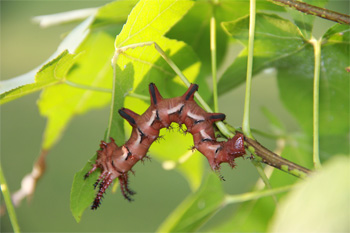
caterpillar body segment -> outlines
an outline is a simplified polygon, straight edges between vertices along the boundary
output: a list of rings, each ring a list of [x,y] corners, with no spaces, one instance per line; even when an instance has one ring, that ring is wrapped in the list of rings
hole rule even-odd
[[[128,188],[128,173],[139,160],[143,161],[149,149],[153,142],[159,138],[159,133],[160,129],[170,127],[171,123],[175,122],[180,125],[184,124],[187,128],[186,132],[193,135],[194,144],[193,148],[196,149],[206,157],[211,167],[215,171],[219,171],[221,163],[228,163],[231,167],[235,166],[234,159],[245,154],[244,141],[244,136],[239,133],[229,140],[220,142],[216,140],[213,123],[217,121],[221,121],[225,119],[225,114],[219,113],[208,113],[197,104],[194,100],[194,94],[198,89],[198,85],[192,84],[182,96],[167,99],[162,97],[155,84],[151,83],[149,86],[149,91],[151,99],[151,104],[147,110],[141,115],[125,108],[119,109],[119,113],[132,127],[131,137],[120,148],[111,137],[108,143],[102,140],[96,161],[92,168],[85,176],[86,178],[99,167],[101,174],[95,185],[99,189],[96,197],[92,205],[92,209],[96,209],[100,204],[102,196],[114,179],[118,178],[123,196],[130,201],[133,199],[130,197],[136,193]]]

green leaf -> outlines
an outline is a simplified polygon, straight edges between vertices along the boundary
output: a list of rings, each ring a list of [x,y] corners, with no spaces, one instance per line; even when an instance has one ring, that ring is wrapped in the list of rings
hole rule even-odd
[[[45,64],[50,64],[51,60],[55,60],[60,57],[60,54],[67,50],[71,53],[76,53],[77,49],[89,33],[90,31],[88,28],[93,20],[92,16],[85,20],[75,28],[66,36],[57,49],[48,59],[48,60],[38,67],[24,74],[11,79],[0,82],[0,103],[4,103],[15,99],[38,90],[41,90],[44,86],[36,85],[28,86],[24,85],[31,84],[35,84],[36,80],[35,78],[36,74]],[[5,100],[2,102],[3,97]]]
[[[86,86],[106,88],[110,88],[112,83],[111,79],[112,75],[112,70],[110,62],[113,52],[113,38],[105,32],[101,31],[89,36],[79,49],[82,53],[77,60],[76,64],[65,78],[70,82],[78,85],[78,87],[70,85],[64,83],[48,87],[42,92],[38,104],[40,112],[43,116],[49,117],[44,134],[43,149],[49,149],[57,142],[70,119],[75,115],[84,113],[91,109],[101,107],[107,104],[110,100],[110,93],[102,92],[86,89]],[[83,88],[78,88],[80,84]]]
[[[254,48],[254,63],[253,72],[256,73],[267,67],[275,67],[277,70],[278,83],[281,98],[285,105],[295,117],[303,129],[310,135],[312,134],[312,121],[313,81],[314,63],[313,46],[304,40],[297,27],[287,20],[272,15],[262,14],[257,14],[256,36]],[[342,25],[333,27],[325,35],[322,45],[322,49],[320,87],[320,135],[330,135],[343,134],[349,131],[349,95],[349,80],[346,68],[350,63],[350,59],[346,51],[349,49],[349,26]],[[244,81],[246,69],[246,48],[225,72],[219,82],[219,87],[222,92],[221,94],[233,88]],[[239,20],[222,24],[224,27],[233,37],[247,46],[248,24],[248,18],[243,18]]]
[[[305,44],[304,40],[298,28],[291,22],[278,16],[260,13],[257,13],[256,18],[255,38],[254,43],[253,74],[256,74],[266,68],[273,66],[275,62],[282,58],[289,56],[304,48]],[[222,23],[223,28],[235,39],[239,40],[245,47],[244,49],[230,66],[226,70],[219,81],[218,87],[221,95],[243,83],[246,77],[247,63],[247,51],[248,37],[249,17],[247,16],[235,21]]]
[[[122,31],[117,37],[115,43],[115,47],[119,48],[130,44],[143,42],[152,41],[158,42],[158,38],[163,36],[176,22],[180,20],[187,11],[192,7],[193,3],[192,1],[184,0],[173,0],[153,1],[141,0],[133,9],[128,18],[127,22],[124,26]]]
[[[113,25],[123,23],[125,22],[129,14],[138,1],[139,0],[117,0],[119,1],[114,1],[103,6],[98,9],[91,27],[92,28],[102,27],[108,25]]]
[[[320,101],[319,105],[320,125],[320,136],[349,133],[349,107],[350,103],[349,76],[345,68],[350,64],[350,57],[348,56],[349,46],[349,26],[336,26],[336,28],[331,28],[325,35],[321,49],[320,86]],[[313,76],[314,70],[313,46],[307,44],[304,49],[293,55],[280,60],[276,64],[278,67],[278,82],[281,98],[285,105],[295,117],[305,132],[311,135],[312,131]]]
[[[106,135],[105,140],[109,140],[109,137],[113,137],[118,145],[123,145],[125,137],[124,128],[124,123],[123,125],[124,120],[119,114],[118,110],[125,106],[125,98],[128,93],[132,88],[134,81],[134,71],[133,67],[130,62],[121,69],[117,66],[114,67],[115,71],[114,78],[115,76],[115,83],[113,92],[114,96],[114,99],[112,103],[111,116],[109,120],[109,124]]]
[[[84,180],[85,174],[92,168],[92,164],[96,158],[96,154],[80,171],[75,174],[71,190],[70,199],[70,208],[73,215],[76,221],[80,222],[83,213],[87,207],[91,205],[95,197],[95,189],[93,188],[99,174],[96,172],[91,174],[88,179]]]
[[[8,102],[23,96],[40,90],[46,87],[64,82],[64,80],[68,71],[74,63],[76,59],[76,55],[69,54],[67,50],[63,51],[58,57],[44,65],[37,73],[35,79],[35,83],[22,86],[18,87],[2,94],[1,93],[0,100],[1,104]]]
[[[234,20],[249,14],[249,1],[233,0],[229,1],[225,0],[219,0],[214,5],[212,1],[196,1],[194,6],[189,11],[166,35],[167,37],[183,41],[192,47],[195,52],[201,60],[202,64],[202,68],[206,74],[211,71],[210,37],[210,19],[213,15],[216,20],[216,38],[217,60],[217,64],[219,68],[224,59],[227,49],[228,39],[229,39],[224,31],[220,26],[221,22]],[[257,9],[262,10],[262,9],[279,10],[284,9],[266,1],[257,1]]]
[[[189,46],[182,42],[171,40],[163,36],[188,10],[194,4],[190,1],[182,1],[174,0],[161,2],[149,1],[140,1],[135,7],[130,14],[127,22],[124,26],[122,32],[117,36],[115,44],[118,47],[138,43],[152,41],[156,42],[192,83],[198,75],[200,67],[197,56],[193,52]],[[172,69],[160,55],[153,46],[145,46],[127,50],[119,55],[117,63],[119,67],[123,67],[129,63],[132,63],[134,68],[134,84],[132,92],[139,94],[148,95],[148,84],[153,81],[161,91],[166,93],[165,97],[172,97],[183,93],[185,89],[185,85],[177,78],[175,73]],[[207,86],[203,81],[199,80],[197,84],[201,85],[201,88],[206,94]]]
[[[189,197],[177,207],[175,211],[166,219],[157,231],[160,232],[194,232],[205,223],[207,222],[210,217],[214,215],[223,203],[225,195],[222,188],[220,179],[212,172],[206,180],[198,191]]]
[[[350,216],[348,207],[350,206],[349,195],[350,197],[350,187],[348,182],[350,178],[349,170],[350,164],[350,160],[348,157],[338,156],[329,161],[324,167],[312,176],[300,184],[291,192],[286,197],[280,204],[279,209],[276,213],[270,227],[270,232],[350,232],[349,220]]]

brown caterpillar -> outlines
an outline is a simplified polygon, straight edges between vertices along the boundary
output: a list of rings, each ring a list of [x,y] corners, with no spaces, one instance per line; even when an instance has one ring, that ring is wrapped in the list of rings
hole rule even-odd
[[[211,167],[215,171],[219,171],[221,163],[228,163],[232,168],[235,166],[234,159],[245,154],[244,142],[244,138],[242,134],[238,133],[231,139],[225,142],[218,142],[215,137],[213,123],[217,121],[221,121],[225,119],[225,114],[219,113],[208,113],[199,106],[194,100],[194,94],[198,89],[198,85],[192,84],[183,96],[167,99],[163,99],[154,83],[150,83],[149,89],[151,100],[151,105],[141,116],[128,109],[123,108],[119,110],[119,114],[131,124],[132,128],[132,132],[128,141],[119,148],[111,137],[111,142],[107,143],[101,140],[100,149],[96,161],[92,168],[85,176],[86,178],[99,167],[102,172],[94,186],[99,188],[97,195],[92,205],[91,209],[96,209],[100,204],[102,196],[115,178],[119,178],[122,195],[131,202],[131,196],[135,194],[128,186],[128,173],[137,162],[145,158],[150,146],[159,136],[160,129],[169,127],[172,122],[180,124],[185,124],[188,132],[193,135],[194,147],[207,158]]]

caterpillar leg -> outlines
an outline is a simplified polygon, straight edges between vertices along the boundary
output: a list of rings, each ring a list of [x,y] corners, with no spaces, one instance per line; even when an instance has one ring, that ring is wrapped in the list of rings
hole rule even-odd
[[[129,174],[125,173],[120,176],[119,177],[119,181],[122,194],[126,200],[127,199],[128,201],[132,201],[134,200],[130,197],[137,193],[128,188],[128,175]]]
[[[90,175],[90,174],[94,172],[98,167],[96,164],[94,164],[91,170],[87,172],[84,176],[84,180],[88,178]]]
[[[114,180],[111,177],[112,174],[111,173],[107,173],[102,179],[99,186],[99,190],[93,203],[91,207],[92,210],[94,210],[98,208],[100,206],[101,202],[102,199],[105,192],[112,182]],[[95,182],[96,186],[97,186],[98,182],[97,185]]]

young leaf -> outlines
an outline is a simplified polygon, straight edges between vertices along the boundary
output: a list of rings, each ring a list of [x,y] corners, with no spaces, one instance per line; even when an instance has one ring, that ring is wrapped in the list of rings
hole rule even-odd
[[[270,227],[270,232],[347,232],[350,230],[349,223],[350,214],[349,213],[349,205],[350,187],[348,182],[350,178],[349,171],[350,161],[348,157],[342,156],[337,156],[324,165],[324,169],[321,170],[308,179],[301,183],[280,203],[279,210],[275,214]]]
[[[118,1],[114,1],[103,6],[99,8],[96,14],[93,22],[91,26],[91,28],[103,27],[103,26],[120,24],[125,22],[129,14],[138,1],[139,0],[120,0]]]
[[[75,53],[77,49],[89,33],[89,29],[88,28],[94,18],[91,16],[85,20],[69,33],[61,43],[55,52],[48,59],[48,60],[38,67],[27,73],[8,80],[2,81],[0,83],[0,95],[1,93],[0,99],[5,98],[6,95],[7,100],[4,100],[4,103],[11,100],[18,98],[38,90],[35,85],[29,87],[23,86],[29,84],[35,84],[36,81],[35,76],[38,71],[46,64],[49,64],[51,60],[57,59],[63,52],[67,50],[71,53]],[[14,90],[13,97],[11,90]],[[18,94],[18,92],[21,93],[23,94]]]
[[[101,92],[84,88],[87,87],[98,87],[107,88],[112,86],[112,70],[110,60],[113,53],[113,38],[102,31],[92,34],[77,51],[84,51],[77,60],[76,65],[65,78],[68,82],[77,84],[77,87],[70,85],[66,81],[61,84],[48,87],[43,91],[38,102],[39,109],[41,114],[49,118],[44,134],[43,149],[50,149],[58,140],[67,124],[74,115],[83,113],[93,108],[101,107],[107,104],[110,99],[110,93]],[[78,88],[80,84],[83,88]]]
[[[1,93],[0,102],[1,104],[5,103],[25,95],[31,93],[38,91],[46,87],[64,82],[65,77],[67,73],[76,60],[76,55],[69,54],[67,50],[63,51],[58,57],[48,63],[41,68],[36,75],[35,79],[35,83],[24,85],[26,86],[20,86],[20,83],[16,84],[21,87],[18,87],[16,88],[2,94]]]
[[[210,217],[214,215],[221,206],[224,200],[225,195],[222,188],[220,179],[213,173],[211,173],[198,191],[189,197],[177,207],[177,208],[162,224],[157,231],[160,232],[194,232],[205,223],[207,222]]]
[[[141,0],[133,9],[128,18],[127,22],[124,26],[122,31],[117,37],[115,43],[115,47],[118,48],[131,44],[136,43],[151,41],[157,42],[158,38],[164,35],[176,22],[180,20],[183,16],[192,6],[194,2],[187,0],[179,0],[153,1]]]
[[[198,59],[191,49],[185,43],[168,39],[163,36],[176,22],[180,20],[183,16],[194,3],[190,1],[183,1],[173,0],[171,1],[163,1],[159,2],[151,1],[140,1],[135,7],[130,14],[127,22],[124,26],[122,31],[117,37],[115,43],[116,48],[136,43],[152,41],[156,42],[166,53],[180,69],[191,82],[198,76],[199,68],[199,64]],[[134,68],[134,86],[133,93],[148,95],[147,87],[151,81],[157,84],[157,87],[171,97],[178,95],[186,88],[175,79],[175,73],[153,46],[145,46],[127,50],[119,55],[117,62],[118,66],[122,67],[131,62]],[[195,82],[200,85],[202,90],[206,90],[207,86],[204,82]],[[184,88],[174,88],[174,85],[183,87]]]

